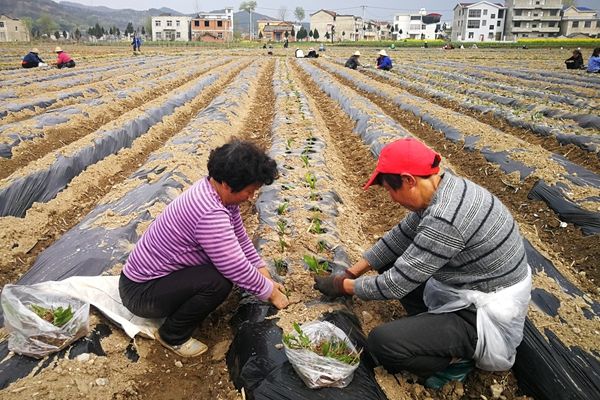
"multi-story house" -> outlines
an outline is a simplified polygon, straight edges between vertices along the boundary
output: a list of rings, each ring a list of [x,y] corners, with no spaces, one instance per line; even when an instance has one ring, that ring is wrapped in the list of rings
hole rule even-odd
[[[568,37],[580,36],[595,37],[600,37],[600,20],[597,11],[584,7],[569,6],[563,9],[562,18],[560,25],[560,35]]]
[[[152,40],[155,41],[165,40],[170,41],[190,41],[190,25],[191,17],[185,16],[173,16],[170,14],[163,14],[156,17],[152,17]]]
[[[30,37],[28,29],[22,21],[5,15],[0,15],[0,42],[28,41],[30,41]]]
[[[504,40],[504,34],[506,11],[506,7],[499,3],[493,3],[484,1],[473,3],[459,3],[454,7],[454,11],[451,40],[471,42],[478,41],[497,41]]]
[[[353,41],[359,40],[363,34],[363,21],[361,17],[357,17],[353,15],[342,15],[332,11],[322,9],[310,15],[310,30],[314,31],[315,27],[320,34],[320,38],[327,39],[332,39],[336,41],[348,40]]]
[[[389,39],[389,30],[388,26],[391,26],[388,21],[384,21],[368,20],[364,22],[362,30],[363,33],[359,40],[384,40]]]
[[[205,13],[200,13],[195,17],[191,19],[191,38],[193,41],[214,42],[229,42],[233,40],[233,7],[226,7],[223,12]]]
[[[415,39],[434,40],[441,29],[440,21],[441,17],[441,14],[433,13],[427,14],[426,9],[421,9],[419,13],[403,14],[394,14],[394,37],[399,40],[406,39]]]
[[[557,37],[560,33],[560,28],[562,5],[562,0],[505,0],[507,12],[505,34],[507,40],[516,40],[520,38],[530,38]]]

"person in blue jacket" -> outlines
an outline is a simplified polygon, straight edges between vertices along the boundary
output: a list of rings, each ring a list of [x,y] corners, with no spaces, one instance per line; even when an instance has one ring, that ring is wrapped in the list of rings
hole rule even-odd
[[[40,66],[44,66],[46,65],[44,61],[38,55],[39,51],[37,48],[33,48],[23,59],[21,64],[23,68],[35,68]]]
[[[592,54],[588,61],[587,72],[594,73],[600,73],[600,47],[594,49]]]
[[[140,51],[141,41],[141,37],[134,34],[133,39],[131,44],[133,47],[134,54],[137,50],[138,53]]]
[[[392,69],[392,62],[390,58],[387,54],[385,50],[382,49],[378,54],[379,55],[376,61],[377,69],[380,69],[388,71]]]

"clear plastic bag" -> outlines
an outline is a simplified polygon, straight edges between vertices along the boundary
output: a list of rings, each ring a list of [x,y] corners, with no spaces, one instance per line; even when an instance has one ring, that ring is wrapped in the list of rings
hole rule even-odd
[[[516,349],[523,339],[523,329],[530,299],[532,281],[530,270],[527,277],[522,281],[512,286],[490,293],[485,293],[475,290],[457,289],[444,284],[434,279],[429,279],[426,285],[424,293],[424,301],[428,308],[430,313],[447,313],[466,308],[473,304],[477,309],[477,327],[478,339],[474,355],[477,367],[487,371],[506,371],[513,366],[516,354]]]
[[[358,368],[359,364],[351,365],[342,362],[332,358],[322,356],[306,349],[295,350],[290,348],[284,344],[284,349],[287,356],[294,369],[298,374],[304,383],[311,389],[327,387],[343,388],[351,383],[354,375],[354,371]],[[309,337],[312,343],[318,343],[335,338],[345,341],[348,346],[352,351],[357,352],[356,348],[345,333],[334,325],[325,321],[314,321],[306,323],[301,326],[302,331]]]
[[[9,285],[5,286],[1,293],[0,300],[4,315],[4,326],[9,334],[8,345],[9,350],[23,355],[40,358],[64,348],[89,332],[89,304],[67,296],[40,289],[33,285]],[[31,309],[31,305],[55,309],[59,307],[66,308],[70,306],[73,313],[72,317],[63,325],[59,327],[41,318]]]

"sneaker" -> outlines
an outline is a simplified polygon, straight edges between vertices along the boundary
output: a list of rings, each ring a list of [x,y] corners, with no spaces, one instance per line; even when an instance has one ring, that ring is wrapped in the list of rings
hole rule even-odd
[[[208,350],[208,346],[200,341],[190,337],[187,341],[180,345],[170,345],[163,341],[158,332],[159,331],[155,331],[155,339],[164,347],[172,351],[179,356],[187,358],[194,357],[198,356],[204,353]]]
[[[474,366],[473,360],[463,360],[458,362],[451,364],[444,370],[436,373],[425,380],[425,387],[433,389],[441,389],[446,384],[452,381],[464,382],[468,374],[473,370]]]

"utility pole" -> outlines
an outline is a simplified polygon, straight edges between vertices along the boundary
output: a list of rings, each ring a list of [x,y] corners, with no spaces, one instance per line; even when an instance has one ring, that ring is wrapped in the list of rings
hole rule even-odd
[[[362,10],[362,38],[364,41],[365,37],[365,10],[366,6],[364,5],[361,6]]]

